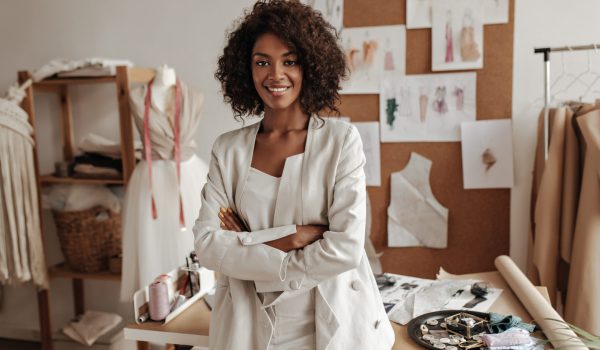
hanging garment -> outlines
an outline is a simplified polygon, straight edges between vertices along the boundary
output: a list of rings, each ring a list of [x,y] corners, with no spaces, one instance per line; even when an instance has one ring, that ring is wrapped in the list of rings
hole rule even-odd
[[[123,265],[121,289],[121,301],[131,301],[136,290],[152,282],[156,276],[185,264],[185,258],[193,249],[193,237],[192,228],[199,211],[201,202],[201,191],[205,182],[208,169],[207,165],[194,154],[195,150],[194,135],[199,123],[203,96],[180,82],[181,99],[179,137],[180,170],[178,175],[176,156],[176,121],[172,122],[167,113],[162,112],[150,101],[148,108],[148,124],[144,124],[144,115],[149,84],[130,90],[130,103],[136,127],[142,136],[148,135],[150,142],[144,149],[151,155],[149,160],[145,153],[145,159],[138,163],[128,183],[124,204],[123,221]]]
[[[48,282],[41,232],[39,213],[37,187],[34,160],[34,142],[32,138],[33,129],[29,123],[27,113],[17,105],[25,97],[24,87],[19,88],[11,87],[7,99],[0,99],[0,284],[27,282],[33,280],[34,284],[41,288],[47,288]]]
[[[565,309],[565,320],[583,328],[593,334],[600,335],[600,300],[597,295],[600,290],[600,260],[597,255],[600,245],[600,110],[596,109],[585,114],[579,115],[576,120],[581,132],[582,138],[585,144],[581,189],[577,212],[575,231],[573,237],[570,264],[569,279]]]
[[[432,164],[430,160],[418,154],[413,152],[407,165],[402,171],[391,174],[391,202],[388,208],[388,247],[402,247],[423,246],[433,248],[447,248],[448,215],[448,209],[443,207],[435,198],[431,190],[429,183],[430,172]]]
[[[558,269],[560,226],[561,214],[564,150],[565,133],[567,121],[573,117],[570,108],[562,107],[551,111],[550,122],[548,159],[544,162],[543,115],[540,115],[538,126],[538,144],[536,154],[536,164],[534,175],[532,210],[533,219],[530,239],[532,246],[530,257],[531,261],[528,268],[528,276],[533,282],[547,287],[552,304],[556,306],[557,274]]]
[[[313,288],[302,291],[299,295],[283,300],[276,300],[283,292],[275,292],[257,293],[263,305],[267,310],[270,321],[273,326],[273,330],[269,348],[273,350],[296,349],[302,349],[311,350],[316,348],[315,331],[315,292]],[[250,231],[262,230],[274,227],[273,223],[279,190],[282,185],[282,192],[291,186],[296,187],[301,186],[300,178],[293,175],[301,172],[302,166],[303,154],[297,154],[286,159],[283,172],[281,178],[275,177],[251,167],[240,199],[240,215],[247,224]]]

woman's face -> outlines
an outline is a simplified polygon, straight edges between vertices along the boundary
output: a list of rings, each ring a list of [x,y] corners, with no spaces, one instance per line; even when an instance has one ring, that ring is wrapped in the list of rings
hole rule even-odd
[[[270,33],[266,33],[258,37],[253,47],[251,61],[254,86],[265,105],[265,110],[269,109],[278,110],[292,108],[299,105],[299,97],[302,86],[302,69],[299,64],[297,54],[285,43],[275,35]]]

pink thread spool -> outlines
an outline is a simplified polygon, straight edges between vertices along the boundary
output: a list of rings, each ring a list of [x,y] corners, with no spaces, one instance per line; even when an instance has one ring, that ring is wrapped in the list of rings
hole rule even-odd
[[[150,318],[155,321],[160,321],[164,320],[169,313],[170,309],[167,285],[161,281],[154,281],[149,287],[149,310]]]

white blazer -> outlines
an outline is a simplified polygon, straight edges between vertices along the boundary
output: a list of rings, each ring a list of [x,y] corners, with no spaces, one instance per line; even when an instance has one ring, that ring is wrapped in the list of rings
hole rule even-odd
[[[328,118],[324,123],[312,116],[309,125],[300,178],[301,187],[281,183],[276,204],[273,228],[241,233],[220,229],[219,207],[232,207],[237,213],[251,163],[256,136],[260,123],[255,124],[223,134],[214,143],[207,182],[202,193],[202,207],[194,228],[196,252],[202,265],[219,273],[215,303],[210,324],[210,348],[215,350],[238,349],[268,349],[274,327],[256,292],[283,291],[274,303],[300,292],[315,287],[316,348],[332,350],[365,349],[390,349],[394,342],[394,333],[383,307],[382,301],[364,249],[366,188],[364,170],[365,159],[359,134],[353,125]],[[324,233],[323,238],[304,248],[286,253],[262,243],[286,236],[296,231],[296,225],[328,225],[329,231]]]

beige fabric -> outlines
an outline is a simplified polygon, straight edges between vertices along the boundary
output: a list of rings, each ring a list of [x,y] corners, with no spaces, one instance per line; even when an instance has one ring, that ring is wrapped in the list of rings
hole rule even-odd
[[[556,304],[557,278],[559,251],[560,224],[562,196],[563,165],[566,117],[573,114],[569,108],[561,107],[554,111],[551,118],[550,141],[548,156],[544,166],[543,159],[543,146],[541,154],[537,152],[536,163],[536,174],[539,174],[539,162],[541,161],[542,176],[539,180],[539,187],[535,204],[533,223],[533,250],[532,260],[534,268],[533,273],[537,275],[533,280],[547,287],[552,303]],[[543,144],[543,123],[541,123],[537,134],[542,133],[541,139]]]
[[[582,137],[586,145],[582,180],[575,232],[573,236],[567,300],[565,307],[565,320],[589,331],[594,334],[600,335],[600,301],[598,297],[600,289],[600,260],[598,256],[600,249],[600,110],[594,110],[576,118],[581,131]]]
[[[244,233],[221,230],[217,214],[220,207],[231,207],[237,211],[250,165],[259,124],[250,126],[221,135],[214,144],[207,183],[203,191],[201,211],[194,229],[196,250],[202,265],[219,272],[215,305],[211,320],[210,349],[267,349],[273,330],[273,326],[256,293],[283,291],[276,303],[315,287],[316,348],[332,350],[361,349],[390,349],[394,341],[394,334],[386,314],[364,250],[365,224],[365,178],[363,168],[365,161],[359,134],[354,126],[337,120],[327,120],[322,123],[311,117],[301,172],[292,175],[299,177],[301,186],[286,185],[284,176],[280,185],[273,224],[274,228]],[[302,249],[284,253],[261,243],[295,232],[295,224],[322,224],[330,226],[322,239]]]
[[[0,283],[20,283],[32,280],[36,286],[47,289],[48,283],[38,207],[38,197],[34,161],[33,141],[31,137],[33,130],[29,124],[27,114],[13,101],[6,99],[0,99]]]
[[[194,136],[200,121],[201,113],[201,109],[203,102],[203,95],[199,92],[192,89],[183,82],[181,82],[182,96],[182,106],[180,123],[181,157],[182,161],[188,159],[195,154],[195,147]],[[152,159],[173,159],[174,137],[174,131],[172,119],[159,110],[152,102],[149,115],[150,125],[150,136],[152,144]],[[143,123],[144,119],[145,98],[147,89],[147,85],[142,85],[130,91],[130,103],[135,124],[143,139],[144,131]]]

